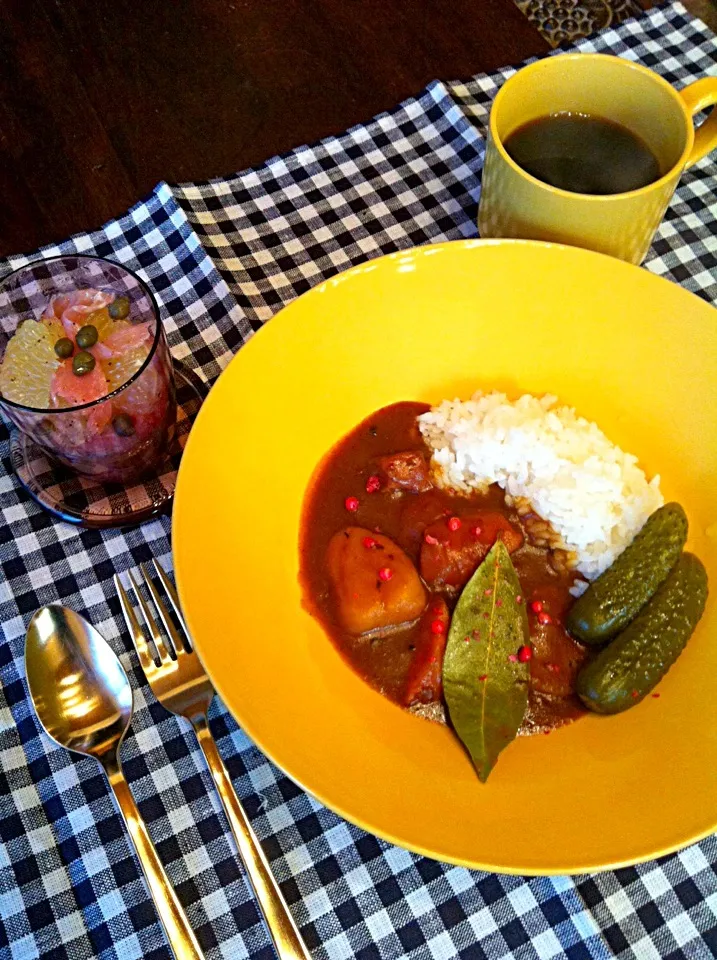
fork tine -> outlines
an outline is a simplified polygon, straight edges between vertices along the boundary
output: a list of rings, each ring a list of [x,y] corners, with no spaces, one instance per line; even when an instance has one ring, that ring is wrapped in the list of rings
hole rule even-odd
[[[147,674],[156,668],[147,643],[130,602],[118,574],[114,574],[113,580],[123,613],[125,621],[143,670]]]
[[[177,593],[171,581],[163,568],[156,558],[152,558],[152,562],[158,577],[164,588],[169,598],[172,607],[178,621],[183,632],[183,641],[186,649],[191,652],[191,639],[181,609]]]
[[[173,623],[165,606],[144,565],[140,563],[140,569],[143,575],[146,586],[150,594],[156,609],[165,628],[176,653],[184,652],[184,645],[180,636]]]
[[[156,623],[148,606],[130,570],[128,576],[143,617],[152,637],[152,640],[157,651],[161,664],[165,665],[173,660],[157,628]]]

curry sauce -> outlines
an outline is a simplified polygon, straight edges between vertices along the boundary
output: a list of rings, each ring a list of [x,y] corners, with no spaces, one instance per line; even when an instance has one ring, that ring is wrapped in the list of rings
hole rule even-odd
[[[396,703],[435,720],[446,722],[437,676],[443,647],[439,642],[446,629],[434,624],[447,620],[463,587],[499,535],[508,548],[524,594],[532,644],[529,706],[520,733],[546,732],[584,713],[574,690],[577,672],[590,653],[567,633],[563,625],[573,600],[569,590],[576,576],[554,562],[549,548],[532,544],[526,518],[506,504],[503,491],[495,485],[483,493],[468,496],[434,486],[429,472],[430,453],[418,430],[417,417],[429,409],[427,405],[405,401],[382,409],[368,417],[335,446],[318,469],[305,501],[300,538],[300,576],[305,605],[321,624],[344,659],[370,685]],[[363,607],[348,613],[366,615],[366,605],[360,589],[375,591],[377,596],[395,586],[391,564],[405,563],[404,555],[420,575],[426,603],[416,599],[416,583],[410,584],[410,620],[387,627],[383,621],[362,620],[346,613],[352,595]],[[359,538],[367,551],[375,551],[376,571],[347,599],[341,596],[346,567],[338,568],[330,553],[339,556],[342,538]],[[391,561],[391,542],[399,548]]]

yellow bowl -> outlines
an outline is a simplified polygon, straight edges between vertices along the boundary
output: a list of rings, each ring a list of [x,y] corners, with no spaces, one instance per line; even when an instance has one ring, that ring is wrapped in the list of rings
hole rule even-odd
[[[709,304],[639,268],[585,250],[523,241],[465,241],[420,248],[364,264],[320,285],[289,305],[245,346],[220,378],[201,411],[184,453],[176,494],[173,539],[180,596],[198,650],[225,704],[252,739],[286,773],[340,815],[392,842],[438,859],[483,869],[522,874],[572,873],[605,869],[656,857],[702,837],[717,828],[717,612],[713,598],[688,648],[652,697],[617,718],[591,716],[548,736],[520,739],[505,751],[486,785],[479,784],[465,752],[449,730],[411,716],[377,694],[352,672],[303,606],[297,577],[299,521],[305,491],[316,465],[333,444],[372,410],[404,398],[433,402],[487,388],[555,394],[601,426],[611,439],[638,456],[648,474],[660,473],[665,497],[682,502],[690,519],[689,547],[703,559],[717,588],[717,314]]]

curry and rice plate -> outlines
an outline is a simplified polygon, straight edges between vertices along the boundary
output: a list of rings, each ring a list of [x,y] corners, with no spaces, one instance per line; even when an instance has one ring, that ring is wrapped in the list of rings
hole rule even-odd
[[[599,428],[550,396],[524,395],[514,401],[495,391],[475,394],[469,401],[446,400],[436,406],[404,401],[374,412],[341,440],[319,466],[305,500],[300,543],[300,572],[305,602],[349,665],[380,693],[412,712],[451,725],[467,749],[482,781],[487,778],[501,751],[518,735],[548,733],[590,711],[612,714],[634,706],[649,695],[678,656],[701,616],[708,590],[702,562],[684,551],[688,520],[679,504],[663,504],[659,476],[648,479],[635,458],[612,443]]]

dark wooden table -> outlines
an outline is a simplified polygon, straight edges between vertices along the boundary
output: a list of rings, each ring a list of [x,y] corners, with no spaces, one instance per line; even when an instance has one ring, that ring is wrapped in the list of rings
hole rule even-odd
[[[0,255],[25,251],[99,225],[140,199],[160,180],[178,181],[219,176],[259,163],[273,154],[342,130],[396,104],[434,78],[456,79],[546,52],[547,44],[510,0],[4,0],[0,7]]]

